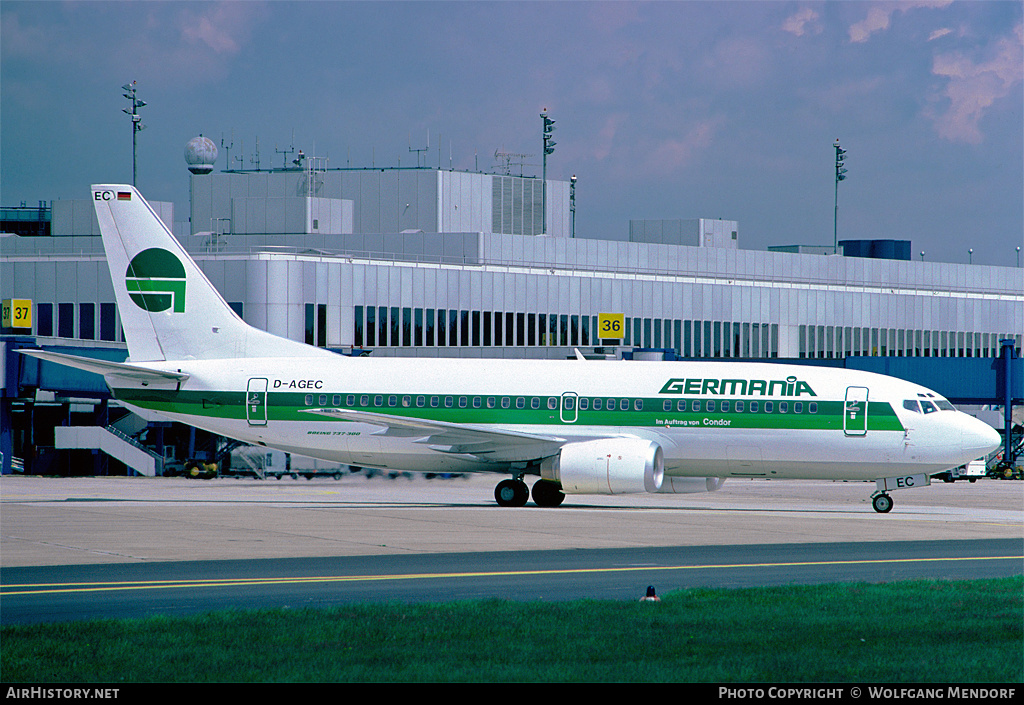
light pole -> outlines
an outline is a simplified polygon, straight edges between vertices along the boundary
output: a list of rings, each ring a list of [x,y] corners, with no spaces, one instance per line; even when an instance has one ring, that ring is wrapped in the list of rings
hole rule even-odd
[[[1016,249],[1017,261],[1017,266],[1019,269],[1020,265],[1020,257],[1021,247],[1017,245]]]
[[[570,201],[571,223],[571,237],[575,238],[575,213],[576,209],[575,202],[575,192],[577,177],[575,174],[571,176],[570,183]],[[1019,248],[1018,246],[1018,261],[1019,259]]]
[[[834,254],[838,253],[837,229],[838,209],[838,183],[846,178],[847,169],[843,167],[846,153],[840,146],[838,137],[833,145],[835,150],[835,202],[834,225]]]
[[[141,117],[138,113],[138,109],[147,105],[147,103],[137,98],[136,93],[136,81],[129,83],[121,87],[125,92],[123,96],[131,101],[131,108],[123,109],[123,112],[129,115],[132,121],[133,141],[133,176],[132,185],[136,186],[137,170],[137,143],[136,136],[141,130],[145,129],[145,125],[141,125]]]
[[[554,152],[554,148],[556,144],[553,140],[554,120],[549,118],[546,107],[540,115],[543,121],[543,165],[542,188],[542,234],[547,234],[546,221],[546,165],[547,157]]]
[[[969,264],[973,264],[973,248],[969,248],[968,252],[969,254]]]

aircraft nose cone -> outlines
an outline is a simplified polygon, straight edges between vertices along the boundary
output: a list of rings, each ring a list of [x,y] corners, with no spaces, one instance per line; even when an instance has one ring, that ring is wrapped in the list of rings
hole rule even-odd
[[[1001,443],[1001,437],[997,431],[988,424],[972,417],[968,417],[962,429],[962,447],[965,452],[970,454],[972,458],[979,458],[988,454],[997,449]]]

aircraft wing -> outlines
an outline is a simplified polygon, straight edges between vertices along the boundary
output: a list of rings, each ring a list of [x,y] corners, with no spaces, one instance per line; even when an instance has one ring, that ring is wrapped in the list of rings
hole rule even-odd
[[[549,435],[524,433],[470,424],[459,424],[409,417],[339,408],[308,409],[303,412],[318,415],[349,423],[362,423],[384,427],[377,435],[395,437],[421,437],[417,442],[443,453],[472,455],[484,461],[499,462],[525,461],[554,455],[567,439]]]
[[[155,370],[135,365],[60,353],[38,349],[19,349],[18,352],[35,358],[102,375],[114,375],[146,383],[181,383],[189,378],[188,373]]]

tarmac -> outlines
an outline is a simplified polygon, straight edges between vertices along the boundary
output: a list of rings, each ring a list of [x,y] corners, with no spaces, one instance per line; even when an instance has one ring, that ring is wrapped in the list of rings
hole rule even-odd
[[[58,478],[11,475],[0,477],[0,568],[179,561],[644,547],[907,541],[1024,538],[1024,482],[983,479],[977,482],[933,483],[930,487],[893,492],[894,508],[889,514],[877,514],[870,506],[874,483],[729,479],[718,492],[681,495],[568,496],[560,508],[500,508],[495,503],[492,490],[501,476],[480,475],[451,479],[364,477],[266,480],[225,478],[198,481],[181,478],[106,477]]]

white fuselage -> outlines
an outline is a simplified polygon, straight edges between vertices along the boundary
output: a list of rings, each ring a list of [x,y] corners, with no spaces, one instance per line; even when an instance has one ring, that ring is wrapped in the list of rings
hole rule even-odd
[[[995,430],[951,408],[928,413],[906,409],[903,401],[937,397],[918,385],[868,373],[841,369],[738,362],[675,362],[540,361],[337,358],[260,358],[143,363],[159,370],[186,370],[190,376],[177,391],[171,382],[159,393],[169,401],[156,401],[155,386],[107,378],[116,394],[131,406],[143,407],[182,422],[243,441],[350,465],[414,471],[509,471],[510,465],[531,460],[529,448],[487,455],[439,450],[426,440],[430,433],[392,433],[384,423],[350,422],[311,413],[322,409],[358,409],[367,414],[425,419],[572,442],[611,437],[632,437],[654,441],[664,450],[665,476],[794,478],[868,480],[900,474],[939,472],[972,460],[991,447]]]

